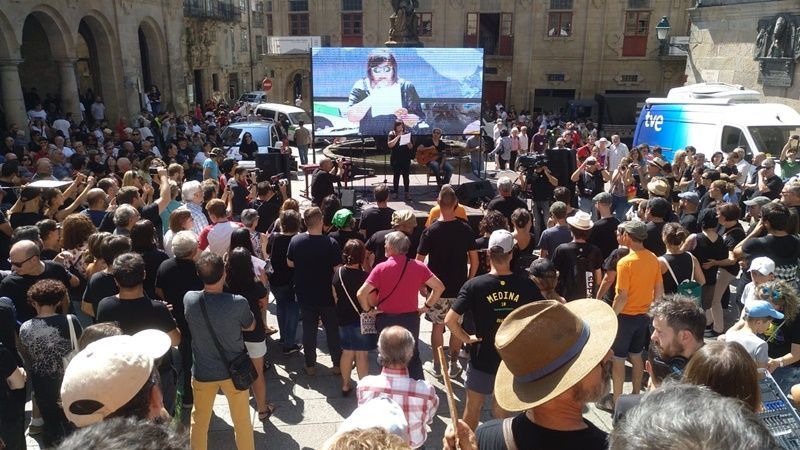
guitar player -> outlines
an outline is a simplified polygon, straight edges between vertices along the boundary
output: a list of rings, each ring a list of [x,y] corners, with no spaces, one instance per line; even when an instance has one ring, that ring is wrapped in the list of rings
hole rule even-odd
[[[449,184],[453,171],[453,167],[445,159],[445,143],[441,140],[442,132],[440,128],[434,128],[432,132],[432,136],[417,147],[417,162],[426,165],[436,177],[437,183],[440,186],[444,184]]]

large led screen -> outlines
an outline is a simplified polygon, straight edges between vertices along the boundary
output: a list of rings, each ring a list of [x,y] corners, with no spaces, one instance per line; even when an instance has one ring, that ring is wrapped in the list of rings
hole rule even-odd
[[[311,49],[312,61],[312,97],[315,137],[346,136],[387,136],[396,120],[402,120],[414,135],[430,135],[435,128],[440,128],[444,135],[460,135],[470,133],[469,126],[480,120],[483,76],[483,50],[474,48],[344,48],[323,47]]]

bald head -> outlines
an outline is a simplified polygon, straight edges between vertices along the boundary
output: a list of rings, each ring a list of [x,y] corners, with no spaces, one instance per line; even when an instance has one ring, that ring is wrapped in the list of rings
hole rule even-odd
[[[321,158],[319,165],[321,170],[325,171],[329,171],[333,167],[333,163],[331,159],[327,158],[323,158],[322,160]]]
[[[41,271],[41,266],[39,258],[40,254],[40,248],[35,242],[28,240],[21,240],[13,245],[9,253],[9,260],[11,261],[12,269],[19,275],[24,275],[35,274],[37,270]]]
[[[125,172],[131,169],[131,162],[128,158],[124,157],[122,157],[117,160],[117,166],[120,172]]]
[[[104,190],[100,188],[92,188],[88,193],[86,198],[90,208],[105,208],[106,194]]]
[[[380,334],[378,341],[379,362],[385,367],[398,369],[401,368],[406,368],[408,364],[413,356],[414,348],[414,336],[406,329],[399,326],[391,326],[383,330]]]

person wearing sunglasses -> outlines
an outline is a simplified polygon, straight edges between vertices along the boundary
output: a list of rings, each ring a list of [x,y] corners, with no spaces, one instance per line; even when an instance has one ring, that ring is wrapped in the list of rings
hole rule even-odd
[[[399,77],[397,59],[388,49],[373,50],[368,57],[366,71],[366,77],[360,79],[355,82],[349,95],[347,116],[348,120],[354,123],[359,123],[359,133],[363,136],[379,136],[384,137],[392,129],[396,120],[402,121],[410,129],[426,118],[421,106],[419,96],[413,84]]]

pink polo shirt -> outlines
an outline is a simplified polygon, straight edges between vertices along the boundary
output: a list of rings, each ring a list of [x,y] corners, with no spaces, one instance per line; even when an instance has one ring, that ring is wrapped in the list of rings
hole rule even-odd
[[[377,299],[382,302],[378,308],[385,313],[398,314],[416,312],[418,308],[419,289],[433,274],[424,263],[410,258],[400,281],[400,276],[407,257],[395,255],[374,267],[366,281],[378,289]]]

